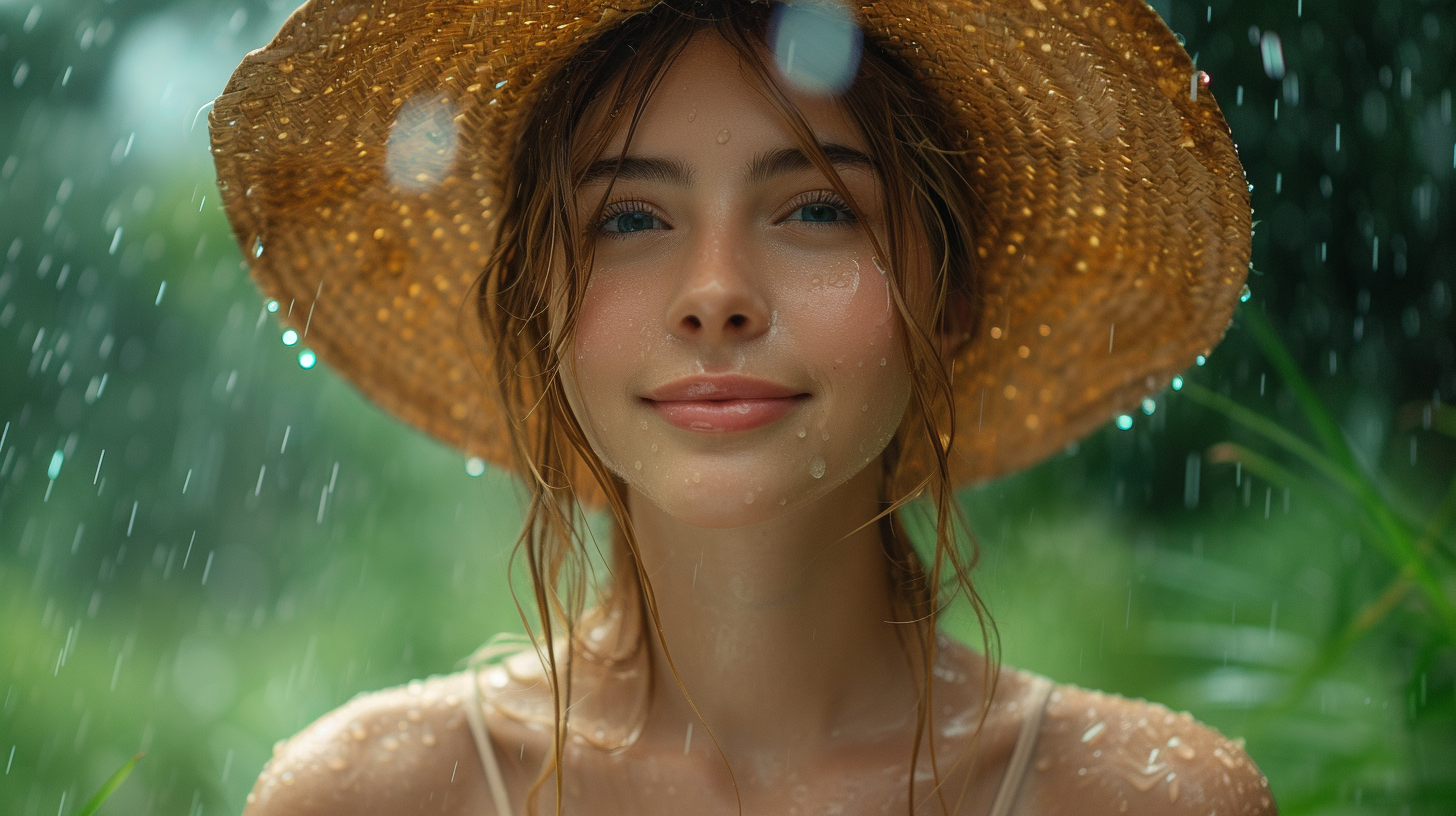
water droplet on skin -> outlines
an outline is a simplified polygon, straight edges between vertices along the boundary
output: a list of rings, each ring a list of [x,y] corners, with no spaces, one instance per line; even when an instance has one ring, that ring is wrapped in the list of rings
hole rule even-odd
[[[654,452],[658,452],[658,445],[654,442],[651,446],[651,450]]]
[[[436,744],[436,737],[432,731],[426,730],[421,734],[421,740],[422,744],[428,747]]]
[[[292,785],[294,782],[294,774],[290,771],[286,771],[281,775],[280,780],[284,785]]]
[[[822,440],[828,441],[830,437],[827,428],[822,430]]]
[[[730,132],[726,129],[722,129],[718,135],[716,140],[719,145],[726,144],[730,138]]]
[[[408,709],[406,716],[409,721],[414,722],[419,722],[422,718],[422,713],[417,709]]]
[[[1099,721],[1085,731],[1081,738],[1082,743],[1090,743],[1097,739],[1104,731],[1106,727],[1104,722]]]
[[[886,366],[887,364],[887,359],[882,357],[880,360],[880,365],[882,366]]]
[[[1168,740],[1167,745],[1174,755],[1184,760],[1190,760],[1196,757],[1196,751],[1190,746],[1182,742],[1176,735]]]
[[[754,501],[754,494],[751,490],[745,494],[745,504],[752,504]]]
[[[693,483],[700,483],[701,479],[701,474],[695,471],[692,475],[692,479]]]
[[[1050,758],[1043,757],[1037,760],[1034,767],[1037,771],[1042,772],[1049,770],[1052,764]]]
[[[264,254],[264,246],[261,237],[255,237],[252,248],[253,257],[258,258]]]
[[[786,506],[787,502],[787,498],[785,497],[786,498],[781,498],[779,504],[781,506]]]
[[[327,765],[331,770],[338,771],[344,771],[348,766],[347,761],[340,757],[332,757],[327,760]]]
[[[392,735],[383,737],[380,744],[388,751],[396,751],[399,747],[399,740]]]
[[[1174,773],[1170,772],[1165,779],[1169,784],[1169,798],[1170,802],[1176,802],[1179,795],[1179,788],[1180,782]]]
[[[350,735],[357,741],[364,741],[367,737],[367,732],[362,723],[355,721],[350,724]]]
[[[634,469],[638,471],[642,471],[642,464],[640,460],[634,462]]]
[[[691,122],[695,121],[696,115],[696,108],[691,109],[687,117],[687,121],[691,123]]]
[[[866,403],[862,404],[862,412],[867,412],[868,410],[868,405],[869,404]]]
[[[826,468],[826,463],[824,459],[820,457],[816,457],[811,461],[809,470],[812,477],[816,479],[820,479],[824,476]]]
[[[1240,302],[1248,302],[1251,297],[1251,289],[1246,283],[1242,288],[1240,294]]]

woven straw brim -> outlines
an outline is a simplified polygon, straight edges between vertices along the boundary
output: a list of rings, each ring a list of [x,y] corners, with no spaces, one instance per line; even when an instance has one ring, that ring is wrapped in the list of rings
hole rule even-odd
[[[866,37],[911,66],[941,99],[972,158],[974,194],[983,203],[974,240],[983,310],[976,332],[952,366],[959,414],[951,465],[958,484],[989,479],[1039,462],[1156,391],[1219,341],[1229,323],[1248,269],[1251,225],[1247,186],[1224,119],[1180,44],[1142,0],[1061,3],[1048,0],[885,2],[858,7]],[[212,142],[225,208],[257,282],[317,355],[387,411],[469,454],[509,467],[503,418],[487,396],[484,339],[475,316],[473,286],[488,257],[502,194],[496,184],[525,114],[540,89],[583,43],[651,3],[314,0],[295,12],[270,45],[246,57],[210,113]],[[389,154],[404,142],[417,154],[400,161]]]

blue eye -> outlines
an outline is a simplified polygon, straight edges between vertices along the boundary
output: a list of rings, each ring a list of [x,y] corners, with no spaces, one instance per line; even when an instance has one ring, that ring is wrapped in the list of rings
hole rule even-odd
[[[641,211],[628,211],[613,215],[609,215],[603,223],[601,228],[603,232],[622,234],[663,228],[663,222],[650,213]]]
[[[844,206],[829,202],[815,202],[804,205],[795,210],[786,220],[820,224],[846,223],[855,221],[854,214]]]

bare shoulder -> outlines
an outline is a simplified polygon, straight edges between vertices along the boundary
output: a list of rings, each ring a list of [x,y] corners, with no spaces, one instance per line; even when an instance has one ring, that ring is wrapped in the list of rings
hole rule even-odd
[[[447,814],[488,812],[479,794],[483,778],[462,701],[468,693],[467,674],[453,674],[362,695],[327,714],[290,739],[277,744],[247,800],[243,816],[320,816],[413,813]]]
[[[1134,816],[1141,814],[1186,814],[1190,816],[1273,816],[1276,811],[1267,781],[1238,741],[1231,741],[1186,713],[1175,713],[1161,705],[1068,686],[1057,686],[1049,700],[1030,769],[1022,793],[1022,804],[1033,813]]]

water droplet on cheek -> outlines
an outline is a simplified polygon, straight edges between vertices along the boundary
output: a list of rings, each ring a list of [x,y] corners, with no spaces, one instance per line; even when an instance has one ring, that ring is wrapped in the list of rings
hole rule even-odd
[[[752,491],[746,493],[744,499],[746,504],[753,504],[755,497]]]
[[[634,469],[638,471],[642,471],[642,464],[640,460],[634,462]]]
[[[887,359],[882,357],[880,360],[880,365],[882,366],[886,366],[887,364]]]
[[[718,135],[716,140],[718,144],[726,144],[730,138],[730,132],[726,129],[722,129]]]
[[[389,751],[396,751],[399,747],[399,740],[393,735],[382,737],[380,745]]]
[[[815,457],[811,462],[809,468],[810,474],[814,479],[819,479],[824,476],[826,468],[826,461],[821,457]]]
[[[691,123],[691,122],[695,121],[696,115],[696,108],[691,109],[687,117],[687,121]]]
[[[701,479],[701,474],[695,471],[692,475],[692,482],[696,484],[696,483],[700,483]]]
[[[327,765],[331,770],[338,771],[344,771],[348,766],[347,761],[340,757],[332,757],[327,760]]]
[[[802,439],[807,437],[807,433],[805,429],[800,429],[797,433],[798,438]]]

